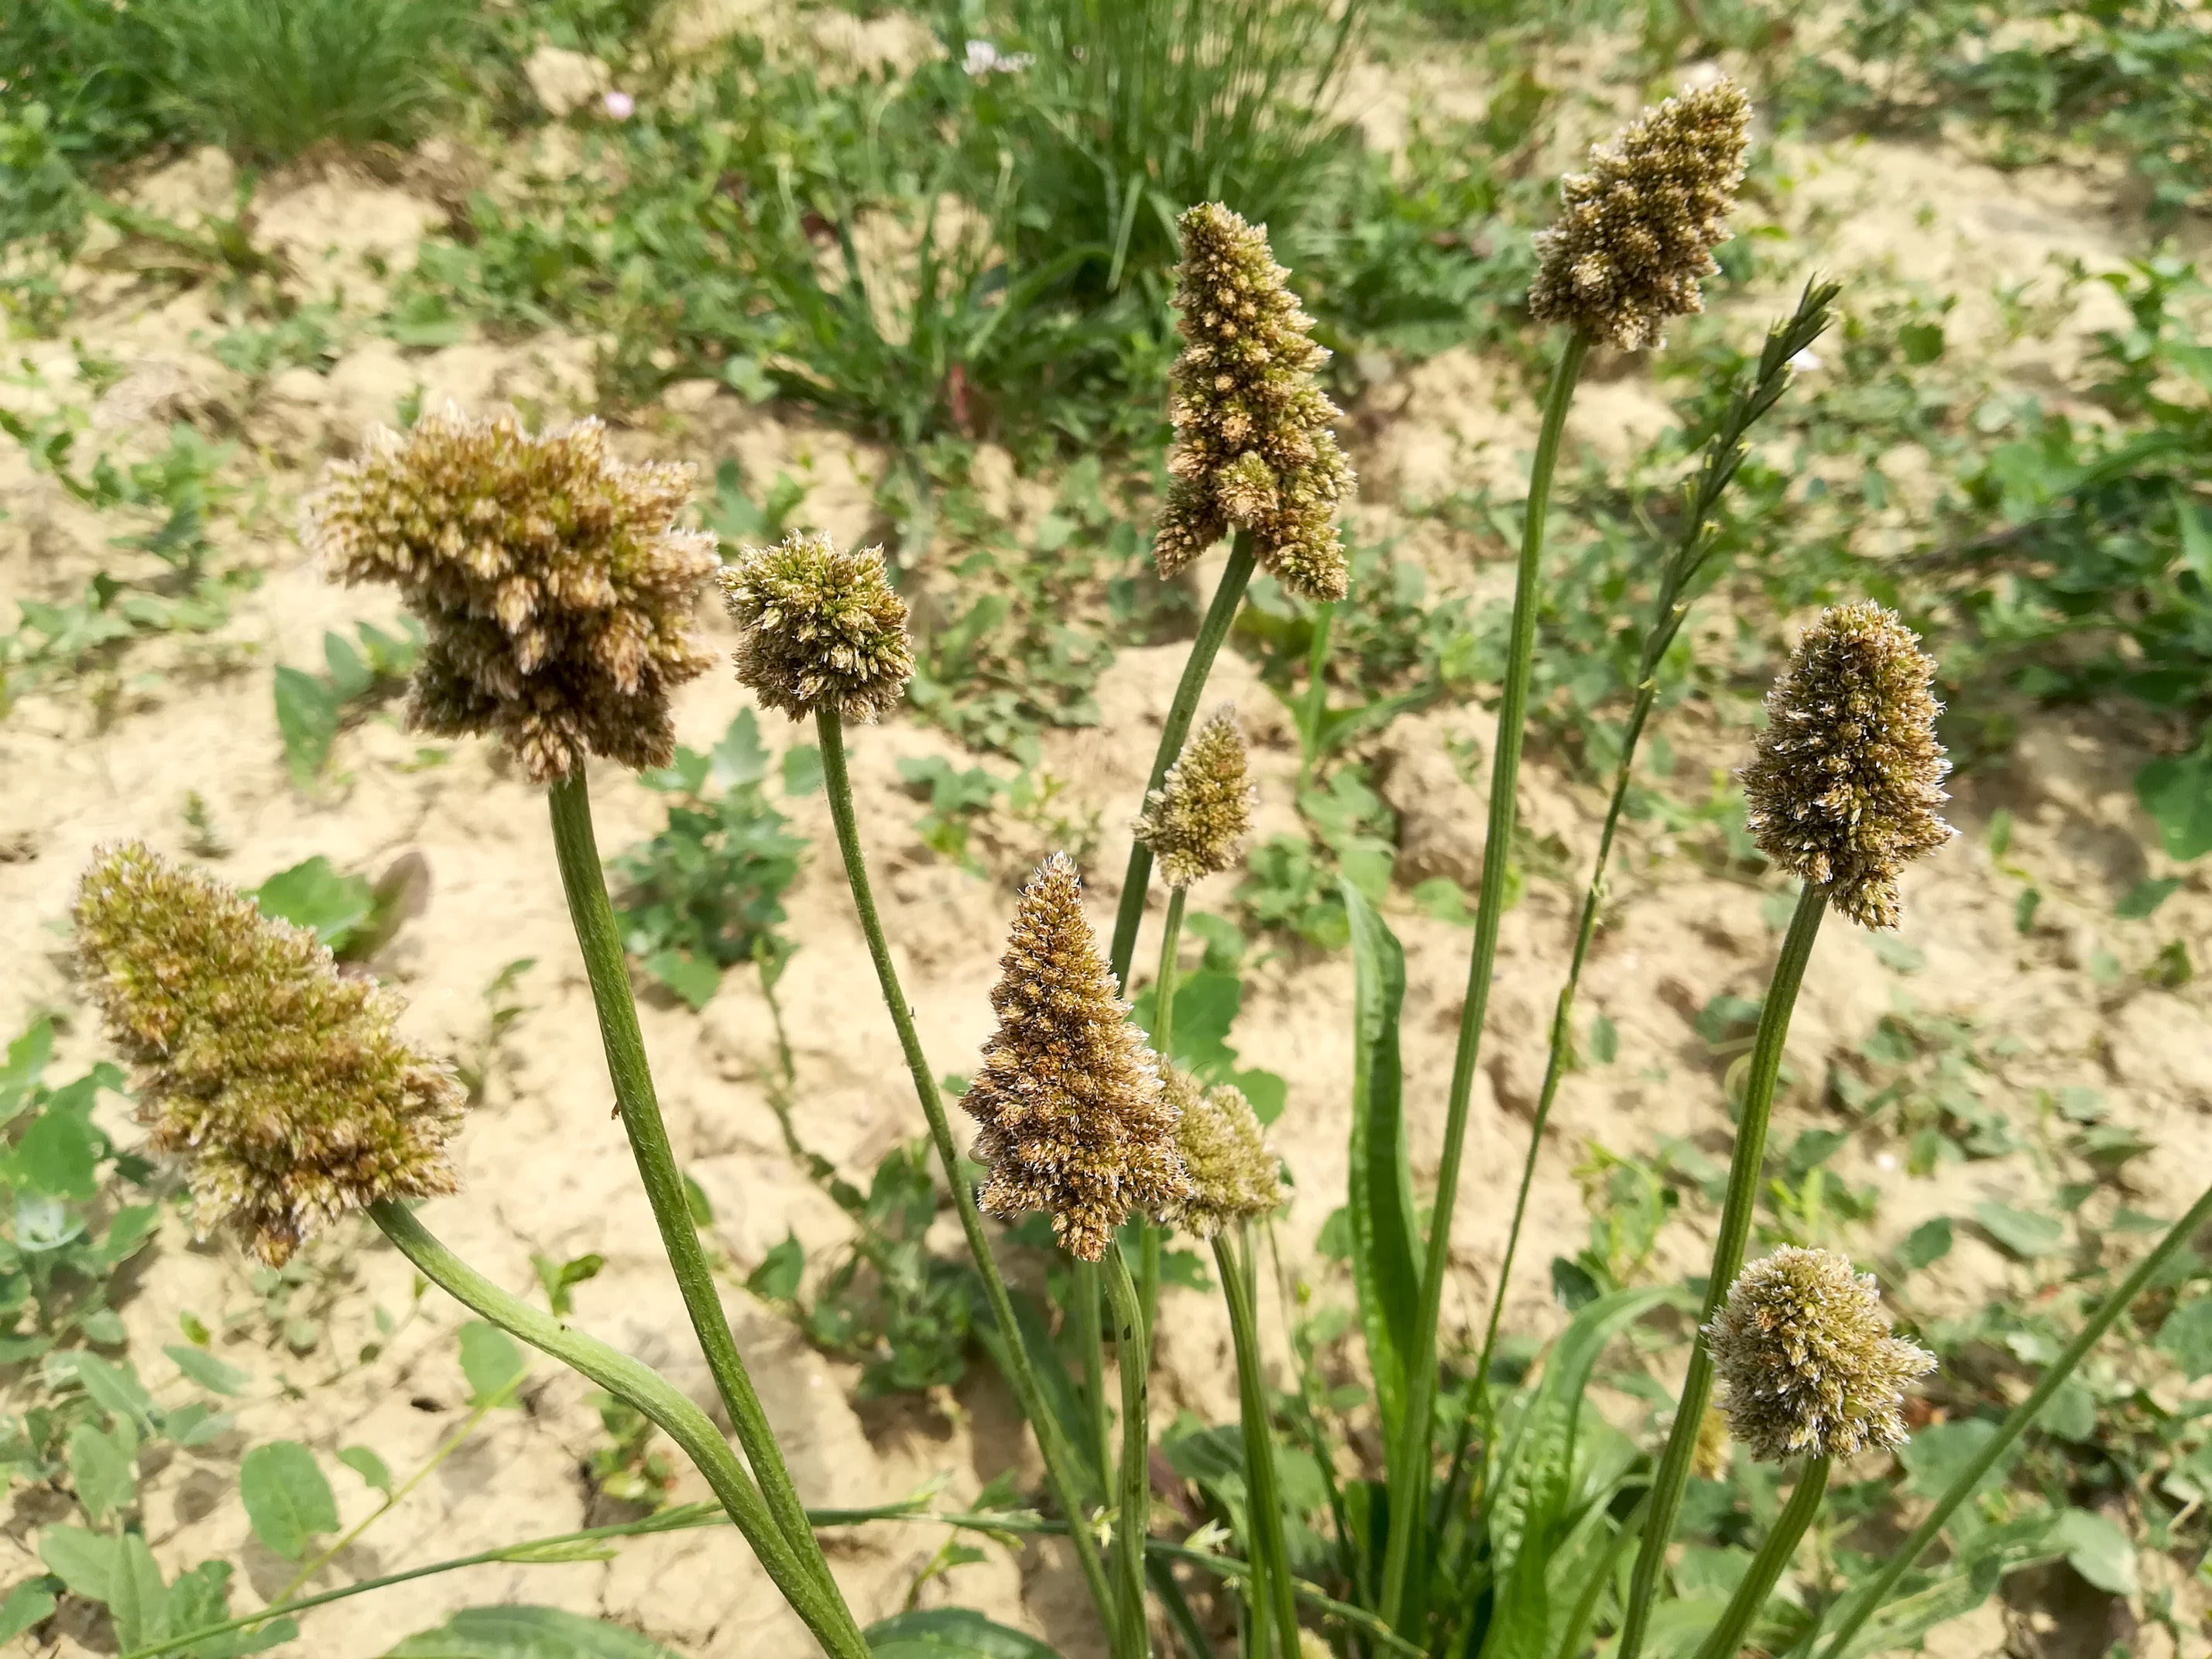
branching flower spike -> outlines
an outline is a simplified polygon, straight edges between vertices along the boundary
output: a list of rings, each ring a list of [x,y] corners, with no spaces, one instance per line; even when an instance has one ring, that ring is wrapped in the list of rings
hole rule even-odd
[[[1022,892],[992,1002],[1000,1023],[963,1104],[981,1126],[974,1152],[990,1171],[979,1199],[983,1209],[1003,1218],[1046,1210],[1063,1247],[1082,1260],[1096,1261],[1132,1212],[1163,1213],[1193,1195],[1176,1144],[1178,1111],[1163,1090],[1156,1062],[1113,992],[1113,981],[1080,905],[1080,878],[1073,860],[1057,853],[1042,865]]]
[[[915,669],[907,633],[908,608],[889,585],[880,548],[840,553],[826,534],[799,532],[770,549],[747,548],[720,578],[729,614],[744,633],[735,659],[738,678],[767,705],[799,720],[825,704],[846,719],[867,724],[896,706]]]
[[[593,753],[635,769],[668,764],[673,756],[671,690],[702,672],[714,659],[689,640],[696,593],[717,564],[713,536],[675,527],[693,489],[693,469],[675,464],[624,465],[606,453],[605,428],[596,419],[532,436],[511,416],[472,420],[450,404],[403,434],[380,431],[361,459],[334,465],[304,508],[301,538],[337,580],[393,582],[429,632],[410,699],[410,723],[438,736],[498,734],[534,781],[557,781]]]
[[[1733,1437],[1760,1461],[1782,1461],[1794,1456],[1848,1457],[1866,1448],[1901,1446],[1908,1437],[1901,1410],[1905,1386],[1935,1368],[1936,1356],[1891,1334],[1873,1276],[1855,1274],[1848,1258],[1823,1249],[1784,1247],[1742,1271],[1705,1333],[1727,1394],[1722,1404]]]
[[[1248,776],[1247,751],[1233,706],[1224,704],[1200,726],[1163,780],[1163,787],[1147,795],[1145,812],[1133,822],[1133,832],[1152,851],[1164,879],[1170,887],[1182,888],[1231,866],[1249,830],[1257,793]]]
[[[450,1071],[418,1056],[393,1034],[400,1001],[368,980],[342,975],[313,933],[262,917],[252,898],[131,843],[103,850],[82,880],[75,908],[76,930],[89,987],[113,1038],[137,1066],[140,1111],[154,1149],[183,1158],[201,1230],[228,1219],[264,1262],[280,1266],[313,1231],[346,1212],[384,1200],[427,1197],[458,1190],[446,1145],[460,1121],[464,1091]]]
[[[1263,1129],[1246,1097],[1234,1085],[1220,1085],[1206,1090],[1187,1073],[1170,1066],[1163,1066],[1164,1093],[1182,1114],[1176,1139],[1194,1193],[1171,1212],[1175,1224],[1206,1238],[1239,1222],[1271,1215],[1283,1202],[1278,1158],[1267,1143]]]
[[[1313,323],[1286,287],[1287,270],[1274,263],[1265,233],[1216,203],[1191,208],[1180,220],[1184,254],[1176,298],[1185,347],[1172,371],[1170,414],[1178,435],[1169,491],[1156,529],[1155,559],[1161,575],[1173,576],[1234,527],[1254,535],[1260,562],[1292,592],[1313,600],[1340,599],[1347,591],[1348,568],[1334,522],[1338,505],[1351,488],[1352,474],[1328,424],[1340,414],[1314,381],[1314,372],[1329,354],[1308,337]]]
[[[1534,239],[1540,264],[1529,294],[1530,313],[1540,322],[1565,322],[1627,350],[1660,343],[1668,319],[1702,311],[1701,279],[1718,270],[1710,251],[1730,235],[1725,225],[1744,174],[1750,106],[1740,86],[1726,82],[1669,100],[1591,151],[1591,170],[1564,178],[1559,219]]]
[[[1758,736],[1754,759],[1742,772],[1751,835],[1766,856],[1807,881],[1828,885],[1831,903],[1864,928],[1893,928],[1899,915],[1898,876],[1904,865],[1944,845],[1954,832],[1936,813],[1948,797],[1941,785],[1950,767],[1934,729],[1940,707],[1929,690],[1936,665],[1893,612],[1864,600],[1829,609],[1810,629],[1766,698],[1767,727]]]

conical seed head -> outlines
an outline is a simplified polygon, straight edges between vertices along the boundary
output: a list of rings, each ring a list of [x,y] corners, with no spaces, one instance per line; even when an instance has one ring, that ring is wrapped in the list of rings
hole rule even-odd
[[[1064,1249],[1084,1261],[1097,1261],[1117,1230],[1133,1212],[1160,1213],[1190,1197],[1191,1188],[1176,1142],[1179,1110],[1163,1091],[1156,1061],[1130,1023],[1081,906],[1081,880],[1073,860],[1057,853],[1042,865],[1022,892],[992,1002],[999,1024],[963,1104],[981,1126],[973,1152],[990,1173],[979,1197],[983,1209],[1007,1219],[1034,1210],[1048,1212]]]
[[[1341,599],[1347,590],[1348,569],[1334,518],[1352,483],[1352,473],[1329,425],[1340,413],[1319,388],[1313,375],[1329,355],[1310,338],[1314,319],[1303,312],[1286,284],[1287,271],[1274,262],[1263,227],[1255,227],[1217,203],[1190,208],[1180,220],[1184,254],[1176,297],[1184,349],[1171,373],[1170,412],[1178,440],[1156,534],[1155,559],[1161,575],[1172,577],[1232,529],[1251,532],[1261,564],[1293,592],[1316,601]]]
[[[1905,865],[1944,845],[1954,832],[1939,816],[1949,763],[1934,728],[1940,706],[1930,691],[1936,665],[1895,615],[1869,601],[1832,607],[1809,629],[1765,700],[1767,726],[1756,738],[1754,758],[1742,771],[1750,833],[1765,855],[1807,881],[1828,887],[1830,902],[1863,927],[1893,928],[1899,917],[1898,876]]]
[[[1936,1356],[1891,1334],[1874,1277],[1855,1273],[1848,1259],[1827,1250],[1785,1247],[1743,1270],[1704,1333],[1726,1393],[1722,1404],[1732,1436],[1758,1460],[1782,1461],[1793,1456],[1848,1457],[1868,1447],[1895,1447],[1908,1438],[1901,1411],[1905,1386],[1936,1367]]]
[[[1205,1088],[1186,1073],[1163,1064],[1164,1093],[1180,1113],[1177,1142],[1193,1193],[1170,1213],[1176,1224],[1207,1238],[1232,1224],[1271,1215],[1283,1202],[1278,1158],[1267,1142],[1263,1128],[1243,1092],[1230,1084]]]
[[[303,508],[301,538],[335,580],[392,582],[428,633],[409,702],[410,724],[440,736],[497,735],[535,781],[557,781],[593,753],[636,769],[668,764],[674,752],[670,693],[713,661],[690,640],[696,594],[716,567],[714,537],[676,526],[694,486],[691,467],[662,463],[627,465],[607,453],[604,427],[594,419],[533,436],[511,416],[473,420],[450,404],[401,434],[380,430],[359,459],[333,464]]]
[[[200,1229],[228,1221],[262,1261],[280,1266],[311,1233],[343,1213],[383,1200],[427,1197],[458,1190],[447,1146],[460,1120],[463,1092],[449,1069],[419,1056],[394,1035],[401,1002],[366,979],[341,975],[313,933],[262,917],[252,897],[130,843],[100,851],[81,881],[73,917],[87,984],[112,1038],[136,1066],[139,1115],[153,1148],[184,1162]]]
[[[850,721],[870,722],[896,706],[914,671],[904,603],[890,587],[880,547],[841,553],[827,534],[799,532],[771,548],[746,548],[720,577],[728,611],[744,635],[734,659],[739,681],[755,691],[764,705],[800,719],[825,706]]]
[[[1591,151],[1591,170],[1563,179],[1561,213],[1554,224],[1534,238],[1540,264],[1529,294],[1530,313],[1540,321],[1564,323],[1628,350],[1658,344],[1668,319],[1702,311],[1701,279],[1718,270],[1711,250],[1729,238],[1728,219],[1743,178],[1750,106],[1740,86],[1726,81],[1667,101]]]
[[[1247,749],[1232,706],[1224,704],[1200,726],[1164,779],[1162,788],[1147,794],[1145,811],[1133,823],[1135,834],[1152,852],[1164,881],[1172,888],[1186,888],[1204,877],[1231,868],[1250,827],[1258,791],[1249,779]]]

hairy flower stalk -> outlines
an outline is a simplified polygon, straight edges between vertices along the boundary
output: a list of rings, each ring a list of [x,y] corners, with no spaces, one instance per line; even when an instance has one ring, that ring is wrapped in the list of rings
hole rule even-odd
[[[915,667],[907,633],[908,608],[890,586],[880,547],[842,553],[823,532],[794,532],[782,542],[768,549],[746,548],[720,578],[729,614],[744,633],[735,659],[738,678],[765,704],[798,720],[826,706],[845,720],[871,723],[898,704]]]
[[[476,420],[448,404],[403,434],[380,431],[360,459],[333,464],[304,507],[301,537],[336,580],[392,582],[428,630],[408,705],[410,724],[439,736],[497,735],[534,781],[550,782],[572,774],[591,753],[635,769],[667,764],[674,749],[669,694],[712,663],[689,639],[696,595],[717,565],[713,536],[676,527],[694,486],[692,468],[671,463],[623,464],[607,453],[604,426],[595,419],[533,436],[511,416]]]
[[[1352,471],[1328,425],[1340,415],[1313,379],[1328,354],[1309,337],[1313,325],[1286,286],[1287,271],[1275,263],[1265,233],[1217,203],[1188,209],[1179,222],[1184,252],[1175,298],[1184,348],[1171,372],[1170,412],[1178,438],[1155,541],[1155,561],[1163,577],[1174,575],[1234,528],[1252,534],[1260,562],[1291,592],[1319,602],[1340,599],[1346,592],[1348,568],[1334,522],[1337,507],[1352,484]]]
[[[954,1142],[943,1101],[893,962],[861,848],[843,736],[846,714],[866,720],[896,704],[913,667],[903,603],[890,589],[879,553],[839,554],[825,537],[793,536],[776,549],[746,550],[724,585],[729,607],[744,634],[735,658],[739,678],[772,707],[815,718],[828,798],[842,863],[884,1001],[891,1018],[971,1255],[985,1287],[999,1338],[994,1354],[1038,1440],[1051,1493],[1070,1522],[1070,1542],[1109,1638],[1121,1642],[1118,1603],[1095,1540],[1082,1519],[1080,1462],[1044,1396]]]
[[[1894,915],[1894,876],[1904,860],[1941,845],[1949,832],[1932,814],[1945,762],[1932,727],[1936,708],[1926,689],[1934,668],[1893,617],[1869,604],[1835,607],[1808,631],[1767,700],[1770,724],[1746,781],[1757,814],[1799,827],[1794,839],[1779,843],[1814,872],[1813,857],[1826,857],[1825,878],[1806,879],[1760,1011],[1710,1275],[1704,1322],[1711,1328],[1742,1265],[1759,1190],[1766,1133],[1791,1014],[1818,931],[1832,896],[1863,915]],[[1652,1487],[1651,1513],[1633,1573],[1615,1659],[1638,1659],[1714,1379],[1715,1346],[1702,1328]]]
[[[1593,171],[1563,180],[1561,219],[1538,238],[1539,270],[1529,295],[1534,316],[1569,325],[1546,399],[1529,482],[1490,784],[1490,806],[1469,970],[1449,1098],[1433,1224],[1429,1231],[1413,1340],[1405,1358],[1405,1401],[1391,1467],[1390,1514],[1408,1518],[1427,1512],[1439,1321],[1474,1083],[1505,898],[1505,872],[1516,818],[1517,780],[1534,657],[1541,557],[1551,488],[1567,412],[1590,346],[1604,341],[1632,349],[1656,341],[1665,318],[1700,308],[1698,281],[1714,268],[1710,249],[1726,235],[1723,222],[1741,179],[1748,110],[1740,89],[1727,82],[1665,104],[1592,153]],[[1395,1630],[1411,1636],[1408,1589],[1416,1581],[1422,1528],[1403,1524],[1392,1527],[1382,1566],[1382,1612]]]
[[[989,1173],[980,1200],[984,1210],[1007,1219],[1033,1211],[1047,1212],[1061,1245],[1081,1261],[1099,1261],[1117,1230],[1134,1212],[1160,1212],[1189,1198],[1192,1188],[1176,1145],[1178,1111],[1163,1091],[1155,1061],[1127,1018],[1082,908],[1080,877],[1072,859],[1056,853],[1042,864],[1023,890],[992,1001],[1000,1023],[963,1103],[981,1127],[974,1150]]]
[[[183,1161],[200,1231],[228,1223],[260,1261],[281,1267],[313,1233],[345,1213],[388,1200],[427,1198],[459,1190],[447,1145],[460,1122],[465,1093],[450,1068],[421,1057],[395,1035],[401,1000],[368,979],[343,975],[313,933],[263,916],[251,896],[129,842],[101,851],[81,880],[73,915],[88,986],[112,1036],[136,1065],[140,1116],[153,1149]]]
[[[1711,251],[1730,236],[1726,222],[1744,175],[1750,106],[1740,86],[1727,80],[1666,101],[1591,151],[1590,170],[1562,179],[1560,217],[1537,237],[1538,270],[1528,295],[1531,314],[1539,321],[1566,323],[1593,337],[1628,350],[1659,344],[1668,319],[1702,311],[1701,279],[1718,270]]]
[[[1941,786],[1950,768],[1934,727],[1940,707],[1929,691],[1936,665],[1894,614],[1869,601],[1830,608],[1810,629],[1766,698],[1767,726],[1757,738],[1755,758],[1742,772],[1751,835],[1768,858],[1809,883],[1823,884],[1834,908],[1867,929],[1893,929],[1898,921],[1898,876],[1904,864],[1942,847],[1954,833],[1936,812],[1948,797]]]

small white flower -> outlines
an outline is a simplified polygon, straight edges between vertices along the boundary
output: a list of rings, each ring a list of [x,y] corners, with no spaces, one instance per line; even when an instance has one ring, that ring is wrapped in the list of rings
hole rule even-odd
[[[602,98],[603,111],[610,118],[618,121],[629,119],[635,112],[635,103],[632,95],[619,90],[609,90]]]
[[[1823,360],[1809,347],[1796,352],[1789,361],[1789,368],[1800,372],[1813,372],[1820,370],[1825,367]]]
[[[1875,1163],[1877,1168],[1885,1172],[1894,1171],[1898,1166],[1898,1159],[1893,1152],[1885,1152],[1875,1155]]]
[[[992,41],[986,40],[970,40],[967,42],[963,68],[972,76],[981,76],[994,70],[1012,73],[1027,69],[1034,61],[1033,54],[1024,52],[1001,54]]]

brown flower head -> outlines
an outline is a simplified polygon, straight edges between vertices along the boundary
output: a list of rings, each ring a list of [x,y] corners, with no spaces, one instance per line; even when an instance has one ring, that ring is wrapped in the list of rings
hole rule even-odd
[[[262,1261],[280,1266],[310,1233],[348,1211],[385,1200],[446,1194],[458,1189],[446,1145],[460,1121],[463,1092],[449,1070],[420,1057],[393,1033],[401,1001],[368,980],[341,975],[313,933],[262,916],[252,897],[130,843],[102,850],[82,879],[75,908],[76,933],[89,987],[112,1038],[136,1065],[140,1115],[153,1148],[184,1160],[201,1230],[228,1219]]]
[[[1170,1212],[1171,1220],[1197,1235],[1209,1237],[1236,1223],[1272,1214],[1282,1203],[1279,1159],[1267,1143],[1263,1129],[1243,1091],[1228,1084],[1205,1089],[1186,1073],[1163,1064],[1163,1083],[1167,1097],[1181,1112],[1177,1141],[1193,1194]]]
[[[1340,599],[1346,592],[1349,570],[1335,525],[1336,508],[1351,487],[1353,476],[1328,424],[1340,414],[1315,383],[1314,372],[1329,354],[1308,337],[1314,320],[1301,310],[1269,248],[1266,233],[1216,203],[1189,209],[1180,220],[1184,253],[1176,298],[1185,348],[1171,372],[1170,414],[1179,438],[1154,543],[1160,575],[1173,576],[1232,528],[1252,533],[1261,563],[1292,592],[1316,600]]]
[[[1750,108],[1740,86],[1723,82],[1668,100],[1590,152],[1591,171],[1564,178],[1560,217],[1534,239],[1540,264],[1528,295],[1531,314],[1539,320],[1565,322],[1625,349],[1659,343],[1668,319],[1702,311],[1700,280],[1718,270],[1710,251],[1729,237],[1725,223],[1743,178]]]
[[[304,507],[301,537],[336,580],[393,582],[428,631],[408,708],[411,725],[440,736],[497,734],[535,781],[559,781],[593,753],[635,769],[668,764],[674,752],[669,693],[712,664],[688,637],[696,592],[717,565],[713,536],[675,527],[692,491],[693,469],[675,464],[624,465],[606,453],[605,428],[595,419],[532,436],[511,416],[472,420],[450,404],[401,434],[380,430],[358,460],[334,464]]]
[[[1246,746],[1232,705],[1223,705],[1199,726],[1163,780],[1163,787],[1147,794],[1145,811],[1133,823],[1135,834],[1152,852],[1170,887],[1186,888],[1203,877],[1231,868],[1250,828],[1257,792],[1248,778]]]
[[[1044,862],[1023,890],[992,1001],[1000,1022],[963,1104],[981,1126],[973,1150],[990,1172],[979,1198],[983,1209],[1003,1218],[1046,1210],[1063,1247],[1082,1260],[1098,1261],[1119,1226],[1133,1212],[1160,1213],[1192,1195],[1176,1146],[1177,1109],[1164,1094],[1155,1060],[1127,1016],[1081,905],[1081,879],[1072,859],[1057,853]]]
[[[1758,1461],[1782,1461],[1792,1456],[1847,1457],[1869,1446],[1895,1447],[1908,1438],[1901,1411],[1905,1386],[1935,1368],[1936,1356],[1891,1334],[1873,1276],[1856,1274],[1848,1258],[1823,1249],[1784,1247],[1743,1270],[1729,1290],[1724,1304],[1703,1330],[1726,1391],[1723,1404],[1731,1433]]]
[[[746,548],[720,577],[727,609],[744,635],[735,657],[738,681],[754,690],[763,704],[799,720],[824,704],[846,719],[869,723],[897,704],[915,668],[906,630],[908,608],[889,585],[880,548],[840,553],[826,534],[795,531],[774,548]]]
[[[1864,928],[1893,928],[1898,921],[1898,876],[1904,865],[1942,846],[1954,833],[1936,812],[1948,796],[1941,786],[1950,768],[1934,727],[1940,707],[1929,690],[1936,665],[1893,612],[1863,600],[1831,608],[1808,630],[1765,699],[1767,726],[1756,739],[1754,759],[1742,770],[1751,835],[1766,856],[1807,881],[1827,886],[1831,902]]]

